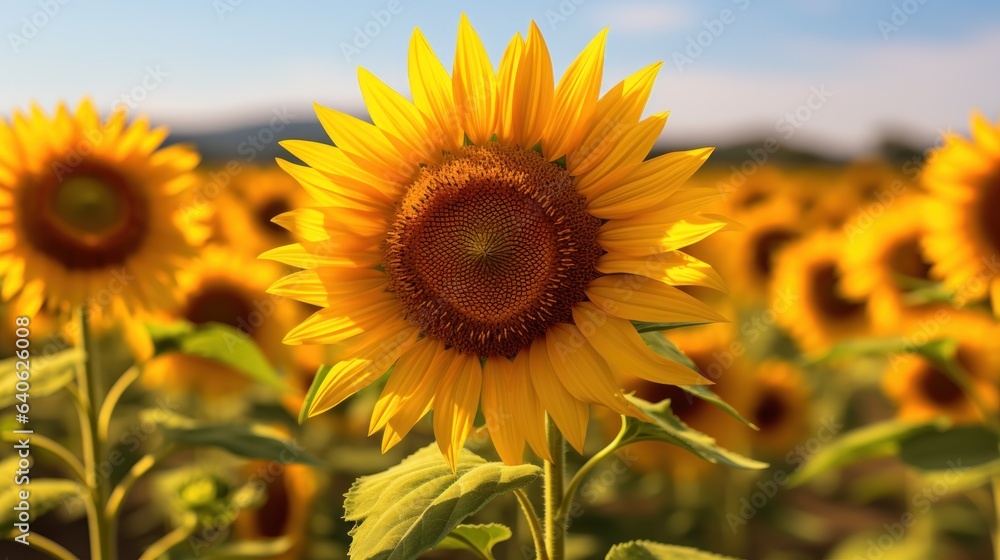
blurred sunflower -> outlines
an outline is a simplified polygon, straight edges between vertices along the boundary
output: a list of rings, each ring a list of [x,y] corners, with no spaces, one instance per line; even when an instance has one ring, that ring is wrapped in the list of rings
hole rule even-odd
[[[927,202],[922,196],[899,200],[881,217],[865,229],[852,230],[848,232],[848,242],[844,249],[844,266],[843,291],[849,297],[867,301],[870,316],[877,327],[883,330],[890,329],[898,323],[906,305],[905,295],[919,284],[929,282],[931,267],[920,243],[927,230]]]
[[[477,34],[462,15],[453,74],[450,78],[418,29],[410,47],[411,103],[362,68],[359,83],[375,126],[337,111],[317,106],[318,117],[337,147],[298,140],[282,144],[310,167],[280,162],[317,200],[321,207],[297,209],[274,218],[303,241],[268,252],[266,257],[304,268],[271,292],[325,307],[287,335],[286,343],[337,344],[337,363],[321,382],[309,412],[312,416],[332,407],[393,369],[372,417],[371,433],[383,428],[383,450],[397,443],[434,406],[433,429],[440,449],[452,467],[473,425],[480,399],[495,446],[506,463],[521,463],[525,441],[542,457],[549,457],[544,432],[545,410],[574,448],[582,450],[591,404],[600,404],[625,415],[644,416],[621,395],[616,375],[626,371],[661,384],[705,384],[704,377],[646,348],[630,320],[710,322],[723,319],[673,285],[716,283],[709,266],[677,250],[726,227],[726,220],[698,213],[720,196],[717,190],[680,188],[708,157],[710,149],[671,153],[643,162],[666,122],[665,112],[639,120],[660,64],[651,65],[617,84],[599,99],[606,32],[601,32],[575,60],[555,87],[547,48],[538,27],[532,23],[526,40],[515,34],[495,71]]]
[[[769,360],[756,366],[752,379],[749,402],[745,409],[745,416],[760,429],[750,434],[754,447],[775,456],[782,456],[804,437],[808,429],[809,419],[810,396],[803,373],[791,363]]]
[[[972,389],[989,409],[996,411],[1000,394],[1000,327],[986,315],[973,312],[953,311],[946,314],[939,310],[933,315],[927,312],[912,314],[911,331],[902,333],[912,340],[922,333],[927,337],[930,325],[936,326],[933,338],[953,339],[957,343],[955,362],[968,377]],[[942,365],[917,354],[907,354],[893,358],[883,379],[883,388],[887,395],[897,403],[899,417],[914,420],[924,420],[945,416],[956,422],[982,422],[983,418],[976,406],[952,379]]]
[[[713,391],[739,410],[745,410],[750,403],[748,378],[742,359],[733,353],[731,328],[698,327],[689,333],[671,332],[669,338],[695,365],[699,371],[714,382]],[[670,399],[670,411],[687,425],[713,437],[725,448],[744,452],[749,442],[747,430],[736,429],[738,422],[716,406],[691,395],[679,387],[654,383],[627,375],[624,382],[626,388],[640,398],[655,403]],[[681,448],[656,442],[641,442],[629,446],[630,457],[634,456],[635,468],[647,472],[667,471],[678,481],[697,480],[716,470],[717,466]],[[617,430],[619,422],[608,422]]]
[[[74,113],[62,103],[51,117],[35,105],[28,114],[15,110],[10,123],[0,118],[0,268],[3,272],[2,300],[14,301],[19,314],[33,315],[43,304],[61,315],[86,304],[95,317],[110,312],[121,316],[168,307],[175,293],[173,278],[180,267],[195,255],[196,245],[205,235],[188,197],[196,178],[191,172],[199,160],[197,153],[182,144],[157,150],[167,135],[165,128],[151,129],[144,117],[127,126],[124,112],[117,112],[103,124],[91,100],[83,99]]]
[[[286,537],[291,540],[291,547],[280,555],[269,557],[275,560],[293,560],[305,557],[309,524],[319,482],[317,474],[311,467],[295,463],[280,465],[280,469],[273,469],[273,463],[255,462],[248,464],[246,470],[252,481],[264,485],[266,499],[259,507],[241,511],[234,522],[234,537],[238,540],[265,540]]]
[[[719,182],[719,187],[725,191],[725,204],[730,215],[738,216],[745,212],[755,209],[774,199],[775,196],[787,192],[788,188],[786,179],[780,170],[773,166],[761,166],[754,172],[748,175],[736,173],[726,179]]]
[[[980,299],[990,293],[991,285],[994,293],[1000,292],[997,256],[1000,251],[1000,124],[990,123],[983,115],[976,113],[971,118],[972,139],[967,139],[954,134],[945,135],[943,147],[932,152],[923,171],[922,183],[932,194],[932,211],[929,215],[929,230],[924,239],[925,248],[934,265],[933,272],[964,299]]]
[[[218,211],[217,234],[220,239],[238,249],[256,255],[268,249],[294,241],[288,230],[273,222],[272,218],[296,208],[309,205],[312,201],[289,174],[277,167],[245,166],[233,180]]]
[[[267,293],[268,287],[282,276],[283,271],[275,264],[246,257],[227,247],[207,246],[198,262],[179,274],[178,281],[182,296],[176,306],[167,311],[171,319],[182,319],[196,325],[215,323],[231,326],[254,340],[272,366],[282,369],[289,367],[291,360],[289,349],[280,342],[283,335],[302,316],[296,315],[293,302],[274,297]],[[231,368],[213,360],[169,351],[155,358],[146,365],[142,379],[147,386],[178,394],[195,394],[211,399],[227,397],[241,392],[251,386],[252,380]]]
[[[781,249],[804,235],[806,231],[797,205],[787,197],[777,197],[741,215],[739,219],[745,229],[737,233],[725,236],[728,243],[723,243],[722,238],[707,240],[719,249],[722,264],[720,268],[735,293],[743,299],[761,300],[766,294],[774,273],[775,258]]]
[[[844,236],[835,232],[818,231],[786,247],[777,258],[771,289],[773,301],[783,303],[774,307],[778,323],[787,329],[793,338],[805,352],[821,351],[836,341],[868,335],[872,329],[864,300],[849,299],[842,290],[840,258],[846,241]]]

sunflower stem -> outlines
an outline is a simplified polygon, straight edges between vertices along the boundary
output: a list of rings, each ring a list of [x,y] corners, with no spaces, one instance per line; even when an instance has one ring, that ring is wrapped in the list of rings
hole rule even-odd
[[[80,404],[81,441],[85,482],[90,492],[88,524],[90,540],[91,557],[107,560],[115,560],[117,556],[115,550],[115,540],[112,531],[113,523],[109,522],[102,514],[108,495],[108,479],[98,474],[98,457],[103,457],[103,441],[99,434],[98,417],[102,399],[95,364],[95,355],[91,348],[91,337],[88,311],[84,305],[79,312],[79,344],[86,356],[82,367],[77,368],[77,381]]]
[[[562,502],[557,513],[557,519],[564,527],[568,519],[568,515],[580,486],[590,472],[603,460],[618,450],[621,442],[625,434],[626,427],[625,418],[622,416],[622,424],[617,436],[613,441],[587,461],[577,472],[572,478],[566,489]]]
[[[32,533],[30,537],[30,547],[41,551],[45,553],[49,556],[58,560],[79,560],[78,557],[57,543],[48,538],[36,533]],[[3,538],[8,539],[13,538],[14,532],[8,534]]]
[[[994,556],[995,560],[1000,560],[1000,475],[994,475],[991,480],[992,484],[994,510],[994,523],[993,540]]]
[[[546,560],[548,559],[542,525],[527,493],[522,489],[516,489],[514,494],[523,512],[529,526],[533,542],[538,556],[538,560]]]
[[[562,505],[564,493],[566,442],[551,417],[547,417],[546,430],[552,462],[545,462],[544,476],[545,490],[545,533],[546,555],[548,560],[565,560],[565,546],[566,526],[565,519],[558,514]]]

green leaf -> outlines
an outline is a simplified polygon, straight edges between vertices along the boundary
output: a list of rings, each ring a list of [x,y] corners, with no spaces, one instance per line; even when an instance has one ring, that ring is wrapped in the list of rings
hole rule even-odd
[[[231,560],[242,559],[273,558],[277,557],[291,549],[295,541],[288,536],[266,540],[240,541],[220,544],[211,546],[204,554],[198,556],[203,560]]]
[[[654,420],[651,424],[627,416],[625,430],[621,442],[621,446],[643,441],[660,441],[676,445],[710,462],[742,469],[755,470],[767,468],[769,464],[748,458],[719,446],[711,436],[690,428],[671,412],[668,400],[653,404],[631,395],[630,400]]]
[[[19,511],[14,510],[22,501],[20,494],[23,490],[29,493],[27,501],[30,515],[32,520],[58,507],[69,500],[83,497],[87,495],[88,491],[78,483],[62,479],[32,479],[28,485],[7,484],[7,480],[14,480],[13,472],[7,470],[7,465],[5,461],[4,479],[6,488],[0,491],[0,524],[7,529],[11,528],[13,523],[19,522],[18,517]],[[11,474],[10,479],[5,475]]]
[[[181,322],[167,325],[147,325],[157,355],[168,352],[176,352],[199,357],[219,362],[252,379],[279,390],[287,389],[259,348],[249,335],[231,326],[218,323],[209,323],[197,326]]]
[[[165,415],[160,409],[142,414],[144,420],[160,424],[163,436],[167,441],[186,446],[207,446],[216,447],[238,456],[253,459],[318,465],[321,464],[293,440],[288,438],[281,432],[266,426],[254,424],[229,424],[201,425],[193,420],[174,415]]]
[[[699,326],[709,324],[704,322],[652,322],[632,321],[633,325],[640,334],[652,332],[658,332],[688,327]]]
[[[606,560],[738,560],[733,557],[719,555],[687,547],[669,545],[648,541],[631,541],[613,546],[606,556]]]
[[[988,463],[972,467],[945,471],[938,470],[926,471],[922,473],[923,485],[928,487],[942,485],[948,488],[951,493],[958,494],[964,493],[989,484],[994,477],[1000,476],[1000,459]]]
[[[988,464],[1000,460],[1000,436],[995,432],[982,425],[958,426],[938,431],[927,431],[911,435],[901,442],[899,456],[905,463],[922,470],[928,471],[961,470]]]
[[[304,399],[298,415],[298,422],[300,425],[304,423],[308,417],[308,413],[318,394],[319,390],[328,374],[332,370],[332,366],[322,364],[319,368],[310,386]]]
[[[48,396],[58,391],[70,383],[75,378],[76,370],[85,360],[85,354],[82,349],[72,348],[47,356],[30,356],[28,360],[19,360],[15,357],[0,361],[0,409],[19,402],[18,394],[25,393],[32,399]],[[26,361],[29,373],[27,381],[29,385],[28,391],[17,391],[17,385],[21,380],[17,375],[25,369],[18,369],[16,363]]]
[[[933,431],[940,425],[938,421],[918,423],[894,420],[868,426],[854,430],[843,437],[826,445],[806,462],[789,480],[791,486],[797,486],[822,473],[870,459],[896,455],[903,440],[914,435]]]
[[[498,496],[529,484],[539,476],[541,469],[534,465],[507,466],[498,462],[488,462],[466,449],[461,450],[455,473],[448,467],[436,445],[432,444],[418,451],[396,466],[384,472],[359,478],[345,496],[345,519],[359,523],[351,530],[352,539],[349,555],[353,560],[381,559],[410,560],[429,550],[446,538],[463,520],[477,512]]]
[[[689,358],[666,337],[656,332],[647,332],[640,335],[647,346],[656,353],[667,358],[682,364],[698,372],[699,370],[693,361]],[[706,386],[700,385],[693,385],[685,386],[679,387],[686,392],[698,398],[706,401],[717,407],[744,424],[756,430],[759,428],[742,416],[739,412]]]
[[[437,549],[458,550],[468,550],[483,560],[495,560],[492,551],[494,545],[512,538],[512,530],[504,525],[496,523],[474,525],[464,524],[457,527],[443,540],[436,547]]]

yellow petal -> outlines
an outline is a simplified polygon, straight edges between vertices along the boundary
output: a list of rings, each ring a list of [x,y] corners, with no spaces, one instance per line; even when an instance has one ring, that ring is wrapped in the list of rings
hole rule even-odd
[[[388,293],[379,293],[377,297],[349,299],[341,302],[342,308],[323,308],[289,331],[283,340],[287,344],[333,344],[361,334],[394,317],[402,315],[402,309],[395,295]]]
[[[606,274],[614,274],[619,273],[641,275],[674,286],[692,285],[712,288],[727,293],[724,281],[710,265],[680,251],[671,251],[643,257],[613,253],[603,254],[597,264],[597,270]]]
[[[973,114],[971,121],[971,131],[977,145],[995,157],[1000,155],[1000,129],[991,124],[987,118],[981,113],[977,112]]]
[[[301,140],[287,140],[278,143],[283,147],[311,167],[326,175],[330,182],[337,187],[337,191],[352,198],[376,204],[393,203],[399,195],[400,189],[399,185],[384,178],[378,177],[355,163],[341,149],[325,144]]]
[[[272,249],[260,255],[259,258],[279,262],[293,267],[309,269],[324,266],[354,267],[352,262],[337,255],[337,244],[328,239],[315,242],[305,242],[287,245]]]
[[[598,236],[598,242],[607,251],[630,255],[642,256],[679,249],[701,241],[709,236],[730,226],[730,222],[715,217],[703,216],[694,216],[671,224],[653,223],[627,220],[612,220],[601,226]]]
[[[607,31],[605,28],[593,39],[568,68],[556,87],[551,112],[541,139],[543,153],[549,161],[554,161],[578,147],[583,139],[584,130],[595,110],[601,86]]]
[[[519,410],[514,416],[515,422],[518,432],[522,434],[536,455],[547,461],[553,462],[547,440],[545,422],[545,410],[537,395],[531,379],[529,351],[521,351],[515,357],[512,364],[510,382],[508,388],[513,402],[518,404]]]
[[[667,120],[667,112],[653,115],[624,131],[603,159],[587,172],[577,176],[575,182],[578,191],[587,197],[593,197],[613,187],[643,162],[659,137]]]
[[[490,357],[486,362],[483,369],[482,408],[488,430],[495,447],[503,462],[509,465],[517,465],[522,463],[525,440],[524,436],[518,429],[514,416],[521,413],[522,406],[512,391],[513,364],[508,359],[501,357]]]
[[[656,208],[690,178],[703,164],[715,148],[703,148],[694,150],[668,153],[643,162],[621,181],[592,198],[588,203],[588,212],[602,219],[619,219],[632,217],[642,213],[648,212],[650,208]]]
[[[360,195],[355,191],[338,187],[325,175],[313,168],[297,165],[280,158],[276,158],[277,165],[295,179],[307,192],[310,196],[320,204],[325,206],[373,210],[387,208],[384,203],[380,204],[370,196]]]
[[[633,375],[656,383],[676,385],[703,385],[712,383],[693,370],[679,363],[657,354],[648,348],[630,322],[610,315],[591,303],[583,302],[574,306],[573,311],[574,322],[579,328],[581,332],[615,372]]]
[[[582,454],[586,436],[587,425],[589,420],[589,406],[575,398],[566,388],[556,374],[551,365],[544,335],[533,341],[529,351],[529,372],[532,383],[539,400],[571,446]]]
[[[334,142],[354,163],[363,168],[371,170],[374,174],[383,176],[394,182],[401,183],[408,182],[413,176],[418,167],[418,162],[408,162],[382,131],[373,125],[342,112],[314,104],[315,111],[320,122],[326,132]]]
[[[338,362],[334,364],[324,380],[308,410],[308,416],[313,417],[334,407],[373,382],[386,372],[383,370],[379,370],[366,360],[358,359]]]
[[[585,173],[601,162],[616,143],[622,132],[633,126],[638,122],[649,96],[658,71],[663,66],[661,61],[638,71],[615,86],[598,101],[593,117],[587,127],[587,133],[579,147],[567,155],[567,169],[573,176]]]
[[[603,358],[591,345],[575,325],[558,323],[551,326],[545,335],[549,359],[553,369],[562,383],[573,396],[581,401],[604,406],[618,413],[649,421],[649,417],[625,399],[620,390],[613,373]]]
[[[437,443],[452,471],[456,471],[458,457],[473,427],[480,399],[482,384],[482,370],[478,356],[466,354],[458,354],[455,350],[450,350],[457,354],[438,384],[434,399],[433,430]]]
[[[418,109],[436,125],[436,130],[432,132],[434,139],[438,141],[445,150],[452,152],[456,151],[462,146],[464,134],[456,114],[452,81],[444,67],[419,29],[415,29],[410,42],[408,65],[409,84],[414,103]]]
[[[609,314],[629,320],[656,322],[728,322],[725,318],[713,311],[700,301],[677,288],[640,276],[628,274],[617,274],[600,277],[590,282],[584,290],[590,300]]]
[[[531,148],[540,140],[551,113],[554,93],[554,79],[550,55],[543,37],[537,25],[531,21],[522,61],[516,68],[516,82],[514,92],[513,111],[514,129],[513,134],[515,143],[527,149]]]
[[[416,163],[430,163],[437,158],[430,134],[428,124],[422,113],[413,104],[365,69],[359,67],[359,81],[362,94],[373,123],[379,128],[401,142],[407,151],[402,153],[412,154],[408,159]]]
[[[431,349],[432,353],[431,360],[424,373],[422,384],[410,398],[405,398],[397,405],[396,409],[384,424],[382,443],[383,453],[395,445],[411,430],[413,426],[429,412],[434,404],[435,394],[444,374],[452,364],[458,353],[444,348],[444,344],[436,343]],[[415,369],[423,363],[423,356],[419,363],[411,363],[408,367]]]
[[[501,143],[508,145],[515,144],[515,129],[521,116],[514,110],[515,98],[518,94],[516,81],[517,69],[521,62],[524,52],[525,46],[523,38],[518,32],[511,40],[502,56],[497,74],[498,86],[498,118],[496,132]]]
[[[402,411],[402,405],[409,404],[406,412],[395,423],[397,430],[405,434],[430,410],[439,372],[432,364],[440,354],[441,359],[446,358],[444,344],[432,338],[423,338],[399,358],[373,410],[369,430],[369,436],[383,428],[391,418]]]
[[[453,90],[455,106],[458,113],[460,124],[473,143],[479,145],[486,143],[493,135],[497,109],[496,75],[482,42],[471,25],[464,12],[460,18],[458,37],[453,73]]]

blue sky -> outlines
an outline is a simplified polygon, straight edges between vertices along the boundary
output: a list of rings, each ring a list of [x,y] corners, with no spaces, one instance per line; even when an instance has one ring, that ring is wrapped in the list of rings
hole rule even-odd
[[[969,110],[979,107],[993,119],[1000,113],[1000,2],[925,0],[663,0],[559,0],[490,2],[410,0],[371,0],[351,2],[232,0],[150,2],[79,0],[20,0],[5,2],[0,51],[0,114],[37,100],[45,106],[90,94],[104,111],[123,101],[182,131],[216,130],[266,121],[273,110],[285,110],[299,120],[311,120],[310,101],[362,113],[356,68],[362,65],[406,93],[405,53],[413,27],[420,27],[450,68],[459,13],[465,11],[479,31],[495,64],[510,37],[535,19],[545,34],[558,75],[596,32],[610,25],[605,87],[655,60],[666,61],[650,103],[650,111],[672,110],[665,136],[673,143],[723,145],[752,136],[769,135],[795,143],[846,153],[863,152],[887,129],[902,131],[916,144],[930,143],[942,128],[965,129]]]

